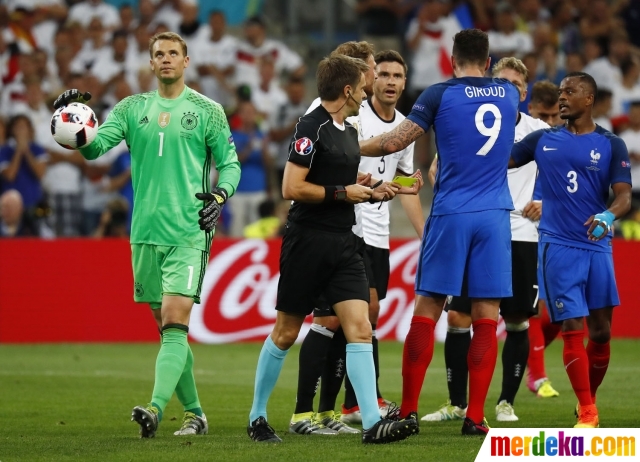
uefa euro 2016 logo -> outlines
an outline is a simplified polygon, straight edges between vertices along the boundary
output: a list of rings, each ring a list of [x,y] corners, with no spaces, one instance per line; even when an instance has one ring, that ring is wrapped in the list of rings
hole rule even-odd
[[[294,147],[296,152],[301,155],[307,155],[311,153],[313,147],[313,143],[308,137],[304,137],[295,141]]]

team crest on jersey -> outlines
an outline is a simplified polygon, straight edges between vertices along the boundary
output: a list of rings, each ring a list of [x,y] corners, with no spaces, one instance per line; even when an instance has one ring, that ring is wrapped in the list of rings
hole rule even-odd
[[[164,128],[169,125],[171,116],[171,112],[161,112],[158,117],[158,123],[161,128]]]
[[[621,166],[624,168],[630,168],[631,165],[630,162],[626,161],[621,161]]]
[[[136,296],[140,297],[144,295],[144,290],[142,284],[138,282],[135,282],[134,287],[134,291]]]
[[[183,115],[183,116],[181,120],[181,124],[183,128],[188,130],[192,130],[196,127],[198,123],[197,116],[195,113],[188,112]]]
[[[310,154],[313,148],[313,144],[311,140],[307,137],[303,137],[295,141],[294,150],[299,154],[304,156]]]

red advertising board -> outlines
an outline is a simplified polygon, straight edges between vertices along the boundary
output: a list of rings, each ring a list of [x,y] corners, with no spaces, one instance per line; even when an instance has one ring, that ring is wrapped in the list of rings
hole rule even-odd
[[[129,244],[123,240],[63,239],[50,241],[34,240],[0,240],[0,342],[118,342],[157,341],[157,331],[147,306],[135,304],[132,299],[133,288]],[[206,343],[218,343],[264,339],[270,331],[275,318],[275,305],[278,277],[279,241],[216,239],[212,248],[211,259],[204,281],[201,304],[194,307],[190,325],[191,340]],[[407,240],[391,240],[391,275],[388,296],[381,304],[381,314],[377,329],[378,338],[403,340],[408,330],[413,308],[413,285],[419,242]],[[636,281],[635,270],[640,261],[640,243],[616,241],[614,247],[616,272],[622,305],[615,311],[613,326],[614,337],[640,337],[640,325],[635,312],[640,299],[640,286]],[[437,333],[442,338],[445,327],[441,319]]]

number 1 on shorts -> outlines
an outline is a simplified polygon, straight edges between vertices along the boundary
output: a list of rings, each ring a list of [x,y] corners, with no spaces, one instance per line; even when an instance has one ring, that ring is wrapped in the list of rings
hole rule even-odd
[[[188,278],[188,282],[187,289],[190,290],[192,286],[192,283],[194,266],[188,266],[189,274]]]

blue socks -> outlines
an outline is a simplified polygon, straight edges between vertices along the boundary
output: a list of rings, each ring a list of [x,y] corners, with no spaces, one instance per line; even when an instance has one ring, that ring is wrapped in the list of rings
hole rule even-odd
[[[347,372],[355,392],[362,417],[362,421],[363,429],[369,429],[378,422],[381,418],[377,399],[375,369],[373,358],[373,348],[371,343],[349,343],[346,348],[346,362]]]
[[[282,368],[284,360],[289,350],[280,350],[269,336],[266,340],[260,354],[256,371],[253,402],[250,414],[249,425],[261,416],[267,419],[267,402],[274,388]]]

